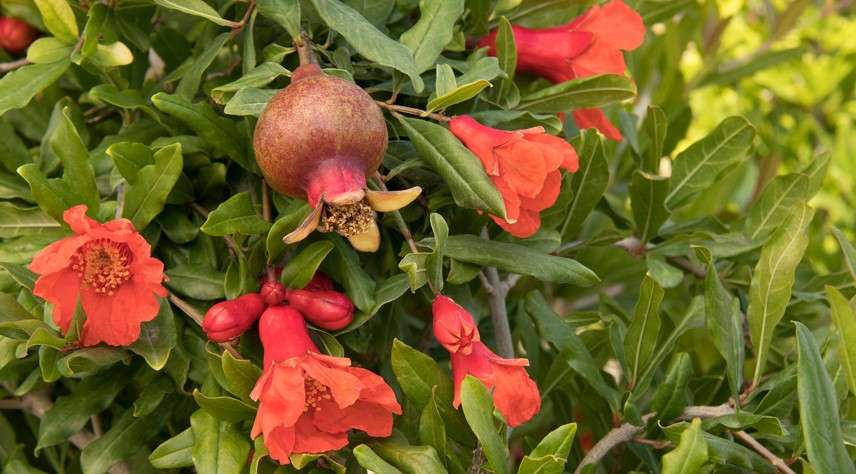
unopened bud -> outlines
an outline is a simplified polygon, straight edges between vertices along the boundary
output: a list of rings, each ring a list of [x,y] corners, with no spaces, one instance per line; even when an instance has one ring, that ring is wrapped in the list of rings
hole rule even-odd
[[[469,354],[472,349],[472,343],[480,341],[480,335],[469,312],[448,297],[439,294],[435,299],[432,305],[433,319],[433,329],[435,337],[450,353],[456,353]]]
[[[329,330],[340,330],[352,322],[354,313],[354,307],[351,301],[345,294],[331,290],[314,291],[304,290],[289,290],[289,305],[300,311],[309,322],[322,329]]]
[[[238,298],[218,303],[212,306],[207,312],[203,321],[203,330],[211,341],[218,342],[225,342],[240,336],[260,317],[266,306],[261,296],[256,293],[249,293]]]
[[[269,281],[271,280],[263,282],[259,293],[267,305],[272,306],[278,305],[284,302],[287,296],[287,290],[282,284],[277,281]]]
[[[319,271],[316,271],[309,283],[303,288],[305,290],[314,291],[331,290],[335,290],[332,281],[323,273]]]
[[[308,351],[318,352],[318,348],[310,338],[303,316],[295,309],[287,305],[279,305],[267,308],[262,315],[259,324],[259,335],[264,351],[264,368],[268,367],[274,362],[281,361],[304,354]]]

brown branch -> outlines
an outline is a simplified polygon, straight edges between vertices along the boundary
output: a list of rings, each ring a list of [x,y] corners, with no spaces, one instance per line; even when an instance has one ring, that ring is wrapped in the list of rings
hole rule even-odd
[[[494,330],[497,343],[498,354],[504,358],[509,359],[514,357],[514,351],[507,311],[506,300],[509,291],[518,279],[510,277],[507,281],[500,280],[498,271],[496,267],[486,267],[483,272],[484,274],[483,282],[488,282],[485,286],[489,296],[488,300],[491,311],[491,319]],[[486,228],[482,228],[481,238],[489,240],[489,236]]]
[[[0,63],[0,73],[6,73],[21,67],[29,64],[29,62],[26,58],[22,58],[17,60],[9,62]]]
[[[313,64],[318,64],[317,58],[312,48],[312,43],[306,32],[302,31],[301,32],[300,38],[294,39],[293,43],[298,55],[300,65]]]
[[[444,114],[429,112],[416,108],[388,103],[384,101],[376,100],[375,102],[381,107],[391,111],[427,118],[442,122],[448,122],[452,119]]]
[[[230,38],[234,38],[238,36],[244,29],[250,17],[255,10],[256,6],[256,0],[250,0],[244,15],[239,22],[232,22],[231,26],[232,30],[230,33]]]
[[[782,474],[796,474],[785,462],[785,461],[777,456],[762,445],[750,435],[743,430],[733,432],[734,436],[750,447],[763,457],[771,464],[777,468]]]

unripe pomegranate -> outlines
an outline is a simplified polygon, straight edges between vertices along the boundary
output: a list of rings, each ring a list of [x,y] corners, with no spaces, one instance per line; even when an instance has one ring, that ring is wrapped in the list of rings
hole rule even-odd
[[[304,354],[308,351],[320,352],[310,337],[303,316],[297,310],[286,305],[268,307],[264,312],[259,322],[259,335],[264,351],[264,368],[268,367],[275,362],[281,361]]]
[[[215,304],[207,311],[203,321],[203,330],[211,341],[218,342],[225,342],[241,336],[260,316],[266,307],[265,302],[258,293],[249,293],[234,299]]]
[[[318,290],[314,291],[302,290],[289,290],[288,295],[289,305],[302,313],[307,321],[322,329],[336,331],[344,328],[353,321],[354,311],[354,306],[350,299],[345,294],[332,290]]]
[[[16,18],[6,17],[0,17],[0,47],[10,53],[19,53],[25,50],[35,39],[37,34],[36,30],[26,23]]]
[[[315,64],[305,64],[295,71],[290,85],[278,93],[268,104],[259,119],[254,133],[254,149],[257,162],[270,186],[279,193],[307,200],[314,210],[299,227],[283,239],[288,244],[300,241],[317,228],[322,231],[334,231],[348,238],[356,249],[363,251],[376,251],[379,245],[379,233],[375,219],[375,211],[397,210],[413,201],[422,190],[418,187],[403,191],[383,192],[366,189],[366,177],[377,171],[387,146],[387,130],[381,110],[364,90],[352,82],[326,74]]]
[[[259,292],[259,293],[264,301],[268,306],[274,306],[283,303],[287,297],[287,290],[279,281],[268,280],[263,283]]]

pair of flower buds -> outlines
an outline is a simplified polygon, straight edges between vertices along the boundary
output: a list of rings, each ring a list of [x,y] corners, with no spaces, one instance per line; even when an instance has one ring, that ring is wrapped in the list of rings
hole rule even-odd
[[[304,319],[318,328],[334,331],[344,328],[353,320],[354,306],[350,299],[344,294],[333,289],[333,284],[324,274],[316,273],[308,284],[303,289],[288,289],[276,280],[264,281],[258,293],[249,293],[234,299],[221,302],[214,305],[207,311],[203,323],[203,329],[209,339],[215,342],[225,342],[239,337],[248,329],[270,308],[285,304],[302,314]]]

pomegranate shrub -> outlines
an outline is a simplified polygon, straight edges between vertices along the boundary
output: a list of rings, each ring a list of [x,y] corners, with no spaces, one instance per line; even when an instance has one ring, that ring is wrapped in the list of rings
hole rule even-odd
[[[204,474],[319,472],[430,473],[796,472],[853,473],[856,441],[856,248],[852,242],[853,62],[851,2],[440,0],[157,0],[153,2],[3,1],[0,12],[0,472],[196,472]]]

